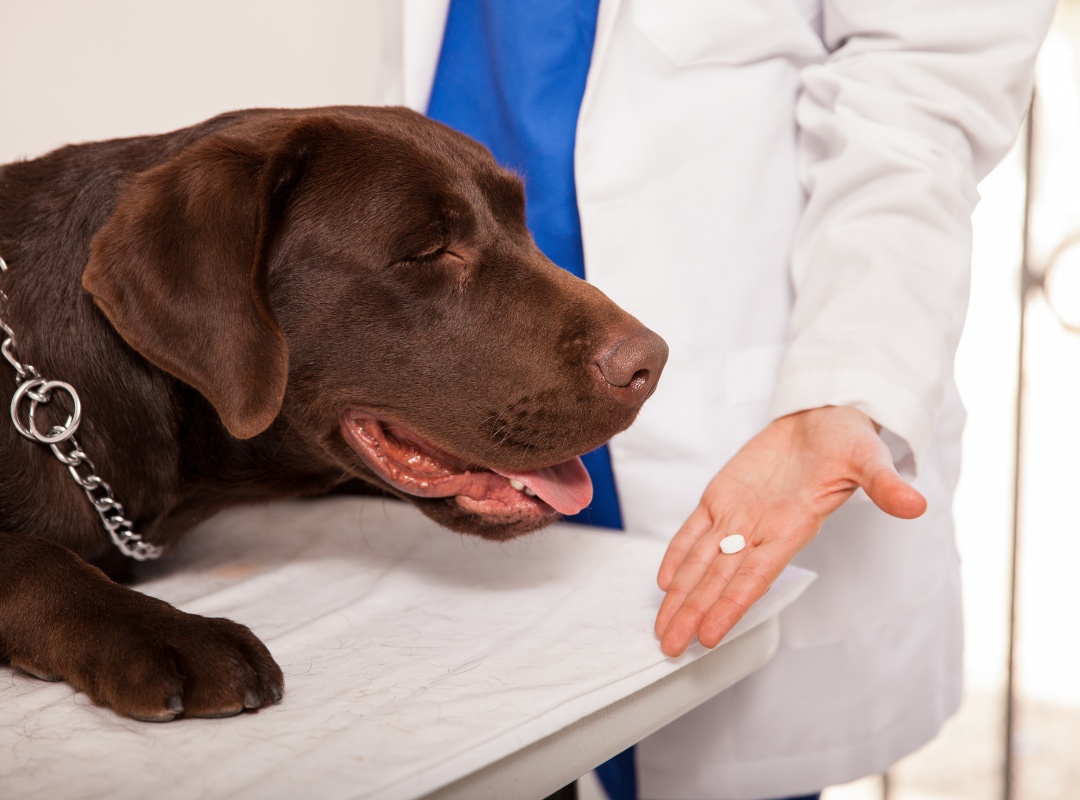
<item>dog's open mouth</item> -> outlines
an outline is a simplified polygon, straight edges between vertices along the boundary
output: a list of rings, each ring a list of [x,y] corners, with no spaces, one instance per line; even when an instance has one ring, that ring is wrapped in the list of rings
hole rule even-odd
[[[340,429],[346,441],[373,471],[389,485],[410,495],[426,498],[453,498],[466,511],[493,517],[521,518],[576,514],[592,500],[592,483],[579,457],[532,471],[518,472],[472,465],[443,451],[403,425],[354,409],[342,414]]]

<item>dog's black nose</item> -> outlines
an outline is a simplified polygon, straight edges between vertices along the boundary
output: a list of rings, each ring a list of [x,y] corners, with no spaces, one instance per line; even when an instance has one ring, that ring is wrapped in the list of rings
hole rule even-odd
[[[637,327],[629,331],[622,331],[605,344],[595,362],[602,379],[603,388],[627,405],[636,406],[644,402],[653,392],[668,357],[667,343],[658,335],[645,327]]]

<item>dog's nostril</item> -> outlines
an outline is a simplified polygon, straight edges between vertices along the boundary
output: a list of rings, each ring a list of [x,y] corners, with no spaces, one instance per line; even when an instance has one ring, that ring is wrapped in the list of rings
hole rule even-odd
[[[650,376],[649,370],[645,369],[639,369],[632,377],[628,385],[629,387],[634,388],[648,384]]]
[[[667,359],[668,348],[663,339],[648,329],[639,328],[628,334],[624,333],[612,344],[605,348],[595,362],[607,388],[619,390],[627,402],[639,403],[651,393]]]

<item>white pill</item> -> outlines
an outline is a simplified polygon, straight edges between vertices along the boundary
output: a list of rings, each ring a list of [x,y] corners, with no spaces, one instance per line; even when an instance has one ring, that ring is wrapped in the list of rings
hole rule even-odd
[[[744,537],[739,534],[733,534],[722,539],[719,544],[720,551],[725,554],[734,554],[744,549],[746,543]]]

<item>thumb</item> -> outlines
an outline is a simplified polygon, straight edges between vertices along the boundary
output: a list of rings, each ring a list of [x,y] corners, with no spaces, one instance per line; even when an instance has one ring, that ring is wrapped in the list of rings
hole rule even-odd
[[[891,454],[885,444],[878,439],[879,447],[875,448],[876,452],[861,465],[857,481],[877,507],[889,515],[904,519],[911,519],[919,517],[926,511],[927,502],[924,496],[900,476],[893,465]]]

